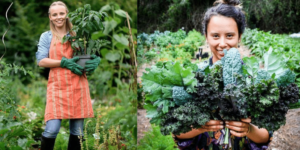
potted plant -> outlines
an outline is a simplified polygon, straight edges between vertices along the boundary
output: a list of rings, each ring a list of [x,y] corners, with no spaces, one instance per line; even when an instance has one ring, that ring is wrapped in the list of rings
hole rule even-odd
[[[85,67],[85,62],[91,59],[90,55],[95,54],[100,50],[101,46],[105,45],[109,43],[110,42],[106,40],[102,40],[98,39],[94,40],[91,37],[92,33],[96,32],[97,31],[103,31],[104,27],[102,21],[107,14],[104,12],[99,12],[92,10],[90,5],[86,3],[83,8],[81,7],[72,12],[69,12],[68,16],[73,25],[71,31],[74,31],[76,34],[76,36],[64,36],[62,40],[63,43],[67,41],[71,41],[71,46],[74,51],[74,56],[78,56],[80,58],[78,62],[76,63],[84,67]]]

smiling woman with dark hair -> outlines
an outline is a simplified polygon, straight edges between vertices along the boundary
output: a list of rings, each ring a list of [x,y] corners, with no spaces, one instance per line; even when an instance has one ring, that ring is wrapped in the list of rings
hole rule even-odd
[[[256,149],[266,149],[269,142],[272,136],[272,132],[269,132],[263,128],[259,129],[256,125],[251,124],[251,118],[245,118],[240,121],[233,121],[227,120],[224,125],[222,120],[211,120],[206,123],[203,127],[198,129],[194,129],[189,132],[180,134],[179,136],[173,136],[177,144],[180,149],[208,149],[212,148],[214,150],[222,149],[225,148],[216,143],[221,134],[220,130],[224,128],[225,126],[230,129],[231,136],[233,142],[231,145],[233,150]],[[224,57],[223,49],[238,48],[241,40],[241,37],[245,29],[246,24],[245,20],[245,16],[241,8],[240,2],[237,0],[219,0],[215,2],[216,5],[208,9],[204,16],[203,25],[203,32],[206,38],[207,44],[212,52],[212,58],[210,58],[210,65],[212,65],[223,57]],[[213,135],[211,137],[208,133],[209,131],[213,131]]]

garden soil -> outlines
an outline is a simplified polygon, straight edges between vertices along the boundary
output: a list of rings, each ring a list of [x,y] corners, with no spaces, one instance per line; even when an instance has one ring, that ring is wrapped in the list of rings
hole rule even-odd
[[[287,112],[286,117],[286,125],[280,127],[280,129],[274,132],[273,135],[272,141],[268,150],[293,150],[300,149],[300,144],[298,143],[300,139],[300,108],[296,109],[291,109]],[[151,128],[150,119],[146,118],[146,110],[142,109],[138,109],[137,115],[138,121],[138,145],[140,140],[144,137],[144,133],[150,130],[151,130]],[[146,68],[150,68],[150,67],[155,64],[152,62],[148,64],[144,64],[140,66],[137,74],[139,84],[141,81],[141,77]],[[242,45],[239,49],[240,53],[241,53],[241,57],[246,56],[250,56],[250,51],[246,46]],[[206,45],[202,46],[203,50],[203,53],[207,51],[211,57],[211,53],[209,47],[208,49]],[[192,60],[195,61],[197,60]]]

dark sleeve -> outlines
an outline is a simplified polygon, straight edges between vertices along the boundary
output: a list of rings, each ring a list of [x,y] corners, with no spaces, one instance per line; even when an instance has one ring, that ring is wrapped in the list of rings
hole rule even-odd
[[[172,136],[175,142],[180,150],[194,150],[201,149],[207,146],[207,137],[204,133],[202,134],[201,134],[193,138],[187,139],[178,139],[173,133]]]
[[[271,141],[272,141],[273,135],[273,131],[268,131],[269,133],[269,139],[267,143],[259,144],[255,143],[249,139],[248,138],[249,142],[249,148],[252,150],[252,149],[259,150],[267,150]]]

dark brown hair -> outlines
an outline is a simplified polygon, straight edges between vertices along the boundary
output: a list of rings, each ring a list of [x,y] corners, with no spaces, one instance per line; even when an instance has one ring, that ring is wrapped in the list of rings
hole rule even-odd
[[[203,30],[203,34],[207,35],[207,26],[212,16],[216,16],[219,15],[231,18],[233,18],[237,24],[239,35],[240,35],[244,32],[246,25],[245,16],[243,12],[242,13],[242,8],[241,4],[239,0],[218,0],[213,4],[216,5],[212,7],[207,10],[204,16],[202,24]]]

